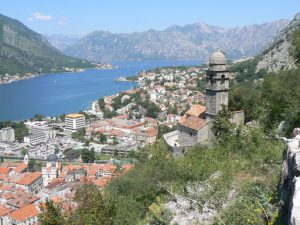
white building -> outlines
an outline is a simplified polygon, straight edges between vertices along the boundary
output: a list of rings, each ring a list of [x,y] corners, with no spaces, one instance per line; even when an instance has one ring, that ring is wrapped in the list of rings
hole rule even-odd
[[[46,167],[42,167],[42,168],[43,186],[47,186],[53,179],[58,178],[61,172],[62,168],[61,162],[58,162],[58,158],[57,155],[53,154],[50,154],[47,158],[47,162]]]
[[[29,204],[29,205],[23,207],[19,209],[8,214],[4,219],[3,224],[12,225],[30,225],[37,224],[38,222],[38,216],[39,212],[38,207],[33,204]]]
[[[56,131],[50,127],[47,121],[35,121],[33,122],[26,122],[25,124],[31,134],[37,134],[44,133],[46,140],[50,140],[55,139],[56,135]]]
[[[32,172],[34,173],[29,173],[24,176],[20,180],[16,182],[16,186],[17,188],[19,187],[25,190],[25,192],[30,193],[37,194],[43,187],[43,182],[42,173],[40,172]]]
[[[79,129],[84,128],[86,125],[85,116],[81,114],[67,114],[65,118],[66,129],[68,130],[75,131]]]
[[[29,145],[36,145],[42,143],[46,143],[48,139],[47,139],[45,134],[43,133],[37,133],[35,134],[31,134],[27,136],[24,137],[24,143],[28,144]]]
[[[3,141],[10,142],[14,142],[15,140],[15,133],[13,128],[9,127],[5,128],[4,128],[0,130],[0,142],[5,142]]]

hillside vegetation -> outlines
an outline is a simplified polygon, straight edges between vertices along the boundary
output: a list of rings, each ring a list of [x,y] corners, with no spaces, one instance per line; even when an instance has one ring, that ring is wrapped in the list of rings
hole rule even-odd
[[[275,138],[275,134],[290,136],[293,128],[300,125],[300,69],[281,71],[277,73],[255,72],[253,61],[239,65],[234,68],[237,73],[237,81],[231,86],[229,110],[245,110],[247,125],[237,127],[229,122],[230,113],[223,109],[216,118],[213,130],[217,138],[210,146],[200,145],[190,148],[182,158],[174,158],[166,146],[161,140],[129,156],[136,161],[135,166],[131,171],[112,180],[103,192],[93,188],[87,184],[77,191],[77,196],[86,196],[77,199],[79,208],[71,215],[62,216],[60,206],[49,206],[58,216],[60,224],[79,224],[75,221],[80,221],[87,225],[102,224],[120,225],[145,224],[222,224],[239,225],[262,224],[273,225],[286,224],[287,211],[285,199],[280,199],[281,164],[283,159],[284,143]],[[299,61],[299,31],[295,30],[293,38],[294,48],[293,56]],[[42,225],[46,225],[51,218],[46,211],[41,214]],[[285,129],[278,130],[278,125],[285,120]],[[262,82],[256,82],[255,78],[263,78]]]
[[[47,42],[42,36],[34,32],[18,21],[0,14],[0,76],[7,73],[12,74],[37,73],[43,73],[53,71],[60,71],[63,67],[80,68],[92,67],[90,63],[85,61],[66,56],[61,53]]]

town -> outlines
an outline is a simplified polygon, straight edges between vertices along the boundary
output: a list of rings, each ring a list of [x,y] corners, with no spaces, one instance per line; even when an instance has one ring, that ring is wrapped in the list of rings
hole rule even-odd
[[[36,222],[40,207],[49,199],[59,203],[66,208],[76,203],[72,201],[76,188],[88,180],[102,190],[113,177],[125,173],[132,168],[133,164],[130,160],[130,154],[145,146],[153,143],[164,134],[176,128],[177,122],[186,109],[196,104],[205,104],[205,95],[199,90],[204,90],[205,67],[168,67],[147,71],[141,71],[136,78],[140,86],[124,92],[110,96],[106,96],[94,102],[89,110],[77,113],[73,113],[52,118],[46,118],[41,115],[37,115],[32,119],[23,122],[25,132],[20,135],[15,135],[15,129],[11,127],[5,127],[0,130],[0,157],[1,161],[0,170],[0,191],[1,195],[0,216],[1,224],[30,224]]]

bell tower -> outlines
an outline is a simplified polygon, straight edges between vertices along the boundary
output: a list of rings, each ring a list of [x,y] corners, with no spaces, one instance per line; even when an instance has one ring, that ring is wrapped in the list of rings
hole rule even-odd
[[[229,71],[226,65],[226,58],[223,52],[218,49],[215,53],[213,53],[209,60],[209,67],[206,73],[206,118],[209,119],[214,119],[214,118],[222,108],[223,104],[227,109],[228,105],[228,101],[229,81]]]

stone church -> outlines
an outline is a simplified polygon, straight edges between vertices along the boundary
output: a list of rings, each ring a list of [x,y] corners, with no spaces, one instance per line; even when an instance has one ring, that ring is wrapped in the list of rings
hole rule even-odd
[[[211,130],[214,118],[222,108],[223,106],[228,107],[229,78],[229,71],[226,64],[226,58],[223,52],[218,50],[209,58],[209,67],[206,73],[206,107],[201,105],[194,105],[182,116],[178,122],[178,130],[172,132],[164,135],[164,140],[172,149],[175,155],[180,155],[184,153],[185,149],[199,143],[209,142],[214,137]],[[238,111],[236,112],[232,112],[232,122],[239,124],[244,124],[244,111]]]

